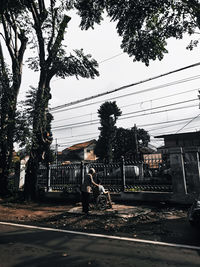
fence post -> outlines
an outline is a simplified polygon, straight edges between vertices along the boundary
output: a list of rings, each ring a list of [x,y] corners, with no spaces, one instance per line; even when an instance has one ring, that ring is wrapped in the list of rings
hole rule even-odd
[[[173,193],[180,194],[184,195],[187,194],[186,182],[185,175],[185,171],[183,157],[183,152],[181,147],[179,148],[170,149],[170,168],[171,166],[172,179]]]
[[[82,185],[84,181],[84,163],[82,160],[81,165],[81,178],[80,185]]]
[[[126,184],[125,171],[125,163],[123,155],[121,158],[121,168],[122,182],[122,188],[124,192]]]
[[[51,179],[51,171],[50,164],[48,164],[47,173],[48,177],[47,175],[47,193],[49,191],[51,184],[50,177]]]
[[[142,160],[141,163],[140,161],[138,165],[139,171],[139,179],[142,180],[144,179],[144,168]]]
[[[184,150],[185,154],[186,170],[188,186],[188,189],[189,193],[195,193],[199,194],[200,192],[200,170],[199,157],[199,153],[198,148],[194,148],[190,147],[192,148],[185,148]]]

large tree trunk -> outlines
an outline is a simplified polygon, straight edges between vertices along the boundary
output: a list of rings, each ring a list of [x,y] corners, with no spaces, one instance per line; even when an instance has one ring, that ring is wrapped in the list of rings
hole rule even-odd
[[[30,157],[29,162],[27,168],[25,179],[25,196],[27,200],[35,200],[37,193],[37,172],[41,159],[46,151],[49,151],[49,147],[51,143],[51,141],[48,137],[50,134],[51,129],[50,124],[50,120],[47,119],[48,107],[49,99],[51,98],[50,91],[50,80],[56,73],[53,67],[53,63],[56,56],[60,48],[61,43],[64,37],[65,30],[70,19],[68,16],[64,15],[62,20],[59,25],[59,28],[56,32],[56,20],[57,12],[54,6],[54,1],[51,1],[52,32],[49,40],[46,47],[46,41],[44,37],[44,22],[48,15],[48,12],[45,6],[45,0],[39,0],[37,1],[33,1],[27,6],[32,14],[34,22],[34,26],[36,33],[38,42],[40,71],[40,76],[37,94],[36,102],[34,110],[33,127],[33,132],[32,145],[30,153]]]
[[[1,103],[0,101],[1,106],[0,127],[1,128],[0,135],[0,174],[1,172],[0,179],[0,194],[5,196],[8,192],[8,181],[9,173],[11,166],[12,162],[13,146],[13,142],[15,123],[15,117],[16,107],[17,95],[19,90],[21,79],[17,80],[20,82],[13,82],[13,86],[11,88],[10,84],[7,70],[6,70],[1,43],[0,45],[0,68],[1,90]]]
[[[33,201],[37,200],[37,177],[39,165],[43,158],[44,154],[48,149],[51,143],[48,137],[50,131],[50,123],[47,119],[47,112],[49,100],[51,97],[50,92],[49,81],[47,81],[47,76],[45,72],[42,72],[40,77],[39,88],[38,86],[37,96],[33,121],[33,132],[32,145],[31,149],[25,177],[25,189],[24,193],[25,199],[29,201]]]
[[[8,192],[8,182],[9,172],[11,168],[12,163],[13,145],[13,140],[14,132],[13,134],[14,124],[14,119],[15,110],[11,109],[9,110],[11,111],[6,113],[2,112],[5,116],[1,121],[2,130],[1,131],[1,138],[0,136],[1,141],[0,164],[1,173],[0,180],[0,194],[5,196]],[[5,117],[9,119],[4,120]]]
[[[25,181],[24,194],[25,200],[30,201],[35,201],[37,198],[37,171],[39,167],[38,154],[37,150],[33,151],[32,149],[32,151],[29,158],[26,172]]]
[[[8,181],[9,173],[11,168],[13,155],[13,145],[15,126],[15,122],[16,108],[17,98],[21,82],[21,74],[17,74],[19,75],[17,81],[14,81],[12,87],[9,86],[9,82],[8,81],[7,86],[3,86],[2,90],[3,88],[1,103],[1,114],[0,123],[1,127],[0,138],[0,168],[1,172],[0,179],[0,194],[5,196],[8,192]]]

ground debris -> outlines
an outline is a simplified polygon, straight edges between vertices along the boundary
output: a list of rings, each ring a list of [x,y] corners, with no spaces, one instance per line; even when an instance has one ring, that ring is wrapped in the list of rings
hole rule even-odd
[[[88,217],[81,213],[81,204],[62,204],[62,205],[47,203],[31,203],[27,204],[21,203],[11,203],[15,205],[8,203],[0,203],[0,221],[6,221],[18,223],[19,222],[27,223],[41,226],[57,228],[70,230],[108,234],[114,234],[132,237],[146,237],[154,235],[156,237],[166,235],[173,236],[166,228],[167,223],[173,222],[181,219],[186,221],[187,213],[187,209],[181,209],[162,206],[162,208],[141,206],[129,206],[114,204],[112,212],[106,211],[101,211],[101,212],[92,210]]]

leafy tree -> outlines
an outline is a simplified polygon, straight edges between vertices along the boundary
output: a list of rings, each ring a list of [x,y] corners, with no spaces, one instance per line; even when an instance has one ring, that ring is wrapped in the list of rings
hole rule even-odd
[[[115,125],[118,118],[121,114],[121,110],[118,107],[115,101],[111,102],[108,102],[108,101],[101,105],[101,106],[99,110],[98,111],[98,115],[100,119],[100,121],[101,127],[99,127],[100,133],[100,135],[95,148],[95,154],[100,158],[98,159],[103,160],[107,162],[111,162],[113,159],[113,146],[115,138],[116,131],[116,127]]]
[[[106,11],[111,20],[117,22],[116,27],[118,33],[122,38],[122,42],[121,47],[125,52],[134,57],[134,61],[141,61],[148,65],[150,60],[163,59],[164,54],[168,52],[166,47],[168,39],[172,37],[180,40],[185,32],[190,35],[195,33],[196,28],[200,28],[200,20],[199,16],[200,10],[200,4],[198,0],[117,0],[76,0],[75,5],[82,20],[80,26],[84,29],[93,28],[95,23],[100,24],[103,19],[103,13]],[[198,44],[198,40],[191,42],[189,48],[191,48]]]
[[[138,160],[140,156],[140,149],[143,147],[147,147],[150,140],[150,137],[147,131],[141,128],[132,127],[131,129],[125,129],[121,127],[119,128],[118,129],[117,127],[115,140],[113,148],[114,148],[113,152],[115,160],[119,160],[122,157],[134,160]]]
[[[22,20],[22,15],[24,12],[23,7],[19,1],[2,0],[0,7],[0,20],[2,28],[1,36],[3,41],[0,40],[0,78],[1,94],[0,109],[1,113],[0,120],[0,173],[1,171],[0,180],[0,194],[3,195],[7,194],[8,190],[7,188],[9,172],[11,165],[12,161],[13,149],[13,143],[15,127],[15,122],[17,99],[21,83],[22,73],[22,67],[23,59],[27,44],[28,40],[27,35],[27,29],[26,24],[24,20]],[[11,64],[11,68],[7,65],[5,61],[4,52],[2,48],[2,42],[7,47],[8,53],[10,57]]]
[[[30,58],[29,63],[30,67],[36,71],[40,71],[33,117],[33,131],[30,154],[25,179],[25,198],[34,200],[36,196],[37,186],[37,172],[39,164],[52,141],[51,126],[52,117],[48,111],[48,105],[51,97],[50,88],[51,79],[55,76],[63,78],[70,76],[79,76],[85,78],[93,78],[99,75],[96,69],[98,65],[96,61],[89,55],[84,55],[83,50],[74,50],[73,53],[67,53],[65,48],[62,45],[66,29],[70,20],[70,17],[66,15],[66,10],[71,7],[68,1],[57,0],[51,0],[46,4],[44,0],[33,0],[29,1],[24,1],[24,2],[32,17],[33,23],[33,27],[35,31],[37,42],[34,46],[38,46],[39,53],[37,58]]]
[[[32,86],[29,87],[31,88],[27,91],[25,100],[20,101],[17,106],[18,106],[16,114],[16,129],[14,138],[14,142],[18,143],[19,147],[24,151],[26,151],[26,155],[30,154],[31,144],[32,134],[33,130],[32,128],[33,122],[34,108],[36,100],[37,89]]]
[[[167,39],[173,37],[178,39],[182,38],[184,33],[193,34],[200,23],[199,15],[200,7],[199,1],[195,0],[139,0],[121,0],[117,1],[113,0],[49,0],[48,2],[43,0],[2,0],[0,8],[0,17],[4,30],[4,36],[12,61],[12,79],[10,80],[10,88],[15,88],[14,97],[12,92],[7,99],[13,99],[1,117],[1,129],[9,128],[11,132],[14,127],[8,127],[8,122],[14,123],[14,116],[13,107],[16,106],[16,92],[18,92],[21,81],[21,70],[24,52],[27,44],[27,35],[25,31],[24,24],[30,25],[35,32],[37,39],[36,44],[32,38],[31,41],[33,48],[38,48],[38,58],[34,58],[30,59],[29,64],[33,69],[40,71],[40,81],[39,79],[36,101],[34,109],[32,144],[25,188],[28,194],[32,191],[31,196],[34,197],[35,189],[31,190],[36,184],[36,172],[46,144],[50,144],[52,141],[45,137],[50,136],[48,130],[49,126],[48,111],[48,104],[50,97],[50,82],[53,76],[65,77],[74,75],[89,78],[93,78],[99,73],[96,71],[97,63],[88,55],[84,55],[82,50],[75,50],[74,53],[67,53],[62,46],[62,40],[70,18],[65,14],[69,9],[76,8],[81,18],[81,28],[86,29],[93,27],[95,23],[100,23],[103,18],[103,12],[106,11],[111,20],[117,22],[117,31],[122,38],[121,48],[131,56],[133,56],[135,61],[141,61],[148,65],[150,60],[162,59],[165,53],[167,53],[166,44]],[[23,18],[21,11],[27,8],[32,16],[32,22],[29,21],[29,17],[23,13]],[[12,135],[2,132],[1,142],[2,146],[5,138]],[[8,148],[11,152],[12,142],[11,138],[7,146],[3,147],[3,151]],[[194,41],[188,47],[192,49],[199,41]],[[12,112],[8,112],[9,106],[12,107]],[[9,120],[7,119],[9,114],[13,114]],[[3,126],[4,120],[6,121],[5,127]],[[1,103],[6,102],[1,99]],[[2,157],[4,163],[5,156]],[[46,2],[48,6],[46,9]]]

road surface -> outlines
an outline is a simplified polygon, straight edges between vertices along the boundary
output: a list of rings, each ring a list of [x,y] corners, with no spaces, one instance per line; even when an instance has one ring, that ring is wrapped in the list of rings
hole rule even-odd
[[[104,267],[123,266],[130,267],[137,266],[141,267],[160,266],[176,266],[187,267],[200,266],[200,247],[185,246],[152,242],[148,242],[131,239],[106,237],[93,234],[85,235],[74,232],[53,230],[42,228],[27,228],[22,226],[8,225],[0,223],[0,267],[42,267],[46,266],[51,267],[58,267],[67,266],[71,267],[76,266],[82,267],[87,266]]]

